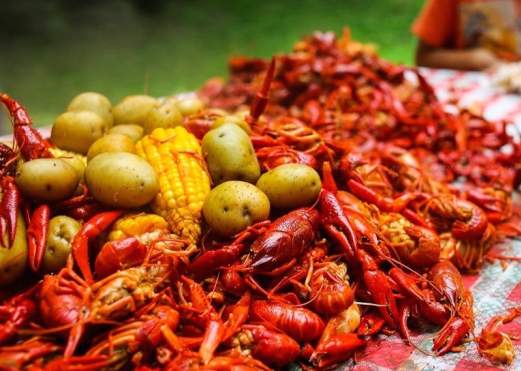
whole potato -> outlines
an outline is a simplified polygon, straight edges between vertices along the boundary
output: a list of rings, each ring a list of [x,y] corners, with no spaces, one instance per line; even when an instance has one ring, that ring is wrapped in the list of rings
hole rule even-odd
[[[89,161],[97,155],[101,153],[110,152],[125,152],[134,153],[135,149],[134,142],[128,136],[121,134],[107,134],[94,142],[89,149],[87,154],[87,158]]]
[[[151,165],[145,160],[134,154],[123,152],[107,152],[98,155],[88,162],[85,175],[87,185],[94,198],[100,202],[110,206],[121,208],[137,208],[146,205],[155,197],[159,190],[158,178]]]
[[[272,206],[279,209],[292,209],[310,205],[315,202],[321,189],[321,180],[319,174],[312,168],[306,165],[300,164],[285,164],[277,167],[263,174],[258,180],[257,185],[268,197]]]
[[[14,241],[11,247],[12,248],[0,247],[0,286],[6,286],[16,281],[21,277],[25,270],[27,259],[27,251],[26,228],[25,222],[21,212],[17,215],[17,227]],[[5,235],[4,241],[8,238]]]
[[[203,110],[204,106],[203,102],[195,95],[187,95],[189,96],[179,97],[176,101],[177,106],[183,117],[195,114]]]
[[[268,197],[259,189],[253,185],[249,183],[241,181],[227,181],[212,189],[205,200],[202,211],[205,219],[209,226],[218,234],[224,236],[231,236],[243,230],[254,223],[267,219],[270,212],[270,205]]]
[[[104,120],[105,130],[107,130],[112,127],[113,123],[112,109],[112,105],[109,99],[105,96],[99,93],[93,92],[85,92],[78,95],[72,99],[67,108],[67,111],[89,111],[93,112],[97,114]]]
[[[177,106],[175,101],[171,99],[167,99],[150,110],[144,121],[144,129],[146,134],[151,133],[154,129],[159,128],[168,128],[177,126],[182,124],[183,118]]]
[[[82,155],[72,152],[62,150],[55,147],[51,147],[51,152],[55,158],[58,158],[64,161],[68,164],[72,166],[77,172],[81,183],[84,178],[84,173],[86,165],[86,158]]]
[[[242,129],[248,134],[252,133],[251,132],[251,129],[245,119],[240,116],[236,115],[224,115],[226,116],[219,117],[216,119],[211,128],[212,129],[214,129],[229,123],[234,124],[238,126]]]
[[[107,132],[110,134],[122,134],[127,136],[132,139],[133,142],[136,143],[144,136],[144,131],[143,127],[138,125],[132,124],[122,124],[113,127]]]
[[[17,168],[16,177],[16,183],[24,195],[42,202],[52,202],[66,199],[72,195],[77,188],[80,178],[79,174],[74,168],[62,159],[45,158],[28,161],[23,163]]]
[[[105,124],[102,118],[94,112],[86,111],[75,111],[61,114],[54,122],[51,132],[51,141],[57,146],[65,150],[86,154],[91,144],[99,138],[103,136],[105,129]]]
[[[243,129],[239,128],[237,125],[228,123],[210,131],[203,137],[202,144],[202,150],[208,166],[214,184],[219,184],[225,181],[232,180],[241,180],[252,183],[256,182],[260,174],[260,168],[250,139]]]
[[[76,220],[67,216],[59,215],[49,220],[46,244],[46,248],[42,263],[42,268],[45,273],[57,272],[66,265],[67,259],[71,251],[72,243],[73,239],[81,228],[81,224]]]
[[[121,102],[114,106],[112,111],[115,125],[126,124],[134,124],[142,126],[148,114],[156,104],[157,102],[155,98],[145,95],[132,95],[124,98]]]

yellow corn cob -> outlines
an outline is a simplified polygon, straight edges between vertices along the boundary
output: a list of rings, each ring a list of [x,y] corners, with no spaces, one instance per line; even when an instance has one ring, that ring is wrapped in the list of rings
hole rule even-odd
[[[136,237],[144,234],[153,232],[168,233],[168,225],[165,219],[159,215],[142,213],[142,214],[127,215],[117,220],[114,224],[108,238],[110,241],[119,240],[129,237]]]
[[[52,147],[51,146],[50,151],[55,158],[66,158],[64,159],[71,158],[76,158],[80,160],[86,167],[87,163],[87,157],[78,153],[77,153],[64,150],[57,147]]]
[[[158,128],[138,142],[136,146],[137,153],[148,161],[155,170],[159,178],[160,190],[153,203],[154,211],[165,218],[174,234],[181,238],[187,239],[191,243],[196,243],[201,233],[201,211],[203,203],[210,190],[210,179],[208,175],[198,140],[182,126],[172,128]]]

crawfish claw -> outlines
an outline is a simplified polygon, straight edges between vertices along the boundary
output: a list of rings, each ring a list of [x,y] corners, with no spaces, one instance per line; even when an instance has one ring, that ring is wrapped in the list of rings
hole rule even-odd
[[[434,340],[433,347],[433,351],[439,356],[447,353],[453,348],[461,344],[464,337],[468,334],[470,330],[470,326],[462,319],[458,317],[454,317],[450,319],[440,331]]]

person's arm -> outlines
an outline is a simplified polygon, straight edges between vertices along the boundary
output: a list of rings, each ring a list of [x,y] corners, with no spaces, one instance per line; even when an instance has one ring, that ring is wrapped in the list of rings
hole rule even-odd
[[[420,40],[417,47],[416,54],[416,65],[434,68],[442,68],[468,70],[482,70],[490,68],[496,65],[499,61],[495,55],[488,50],[483,48],[465,49],[449,49],[441,47],[432,47],[428,45]]]

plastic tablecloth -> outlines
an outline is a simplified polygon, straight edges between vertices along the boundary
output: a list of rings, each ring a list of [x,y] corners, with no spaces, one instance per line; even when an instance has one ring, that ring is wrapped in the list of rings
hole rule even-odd
[[[520,336],[513,341],[516,347],[516,357],[512,365],[508,367],[494,365],[478,355],[474,342],[467,343],[461,352],[447,354],[441,357],[435,357],[428,354],[432,346],[432,340],[436,333],[435,328],[429,331],[414,335],[412,339],[413,346],[405,345],[402,339],[395,335],[391,336],[380,335],[376,340],[370,342],[366,348],[357,356],[357,362],[350,361],[337,369],[340,370],[371,371],[402,370],[423,370],[427,371],[442,370],[472,371],[483,370],[489,371],[498,370],[521,370],[521,317],[504,326],[501,329]],[[482,73],[445,70],[422,69],[422,72],[434,87],[440,100],[446,104],[449,111],[463,106],[483,115],[490,120],[505,119],[512,123],[511,130],[515,132],[521,131],[521,96],[504,94],[493,88],[487,75]],[[517,262],[510,262],[504,267],[498,262],[486,263],[480,274],[464,276],[464,283],[472,291],[475,300],[474,306],[476,325],[474,333],[477,337],[490,317],[504,312],[515,305],[521,305],[521,264]],[[510,256],[521,256],[521,241],[508,240],[492,248],[499,253]],[[515,208],[521,213],[521,197],[516,195]],[[50,134],[48,127],[40,129],[46,137]],[[12,141],[10,136],[0,137],[0,141]]]
[[[352,361],[339,368],[339,370],[373,371],[378,370],[455,370],[459,371],[496,370],[521,370],[521,317],[502,327],[507,333],[518,335],[519,339],[513,341],[516,348],[516,358],[510,367],[495,365],[479,355],[473,342],[468,342],[460,353],[450,353],[440,357],[435,357],[426,353],[432,348],[432,339],[436,335],[435,331],[419,334],[412,338],[414,346],[408,346],[397,336],[388,336],[382,335],[375,341],[370,343],[361,354],[356,365]],[[521,130],[521,96],[504,94],[493,87],[488,76],[483,73],[445,70],[421,69],[422,73],[434,87],[439,99],[446,104],[448,110],[453,110],[459,107],[467,108],[492,120],[507,120],[512,123],[510,130],[517,132]],[[474,307],[476,323],[475,334],[477,336],[490,317],[504,312],[511,307],[521,304],[521,264],[517,262],[510,262],[504,267],[498,262],[486,263],[480,274],[464,276],[464,282],[474,295]],[[492,248],[507,256],[521,256],[521,241],[508,240]],[[521,212],[521,197],[516,194],[515,205],[517,210]]]

